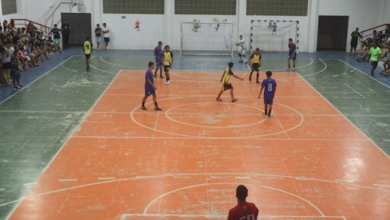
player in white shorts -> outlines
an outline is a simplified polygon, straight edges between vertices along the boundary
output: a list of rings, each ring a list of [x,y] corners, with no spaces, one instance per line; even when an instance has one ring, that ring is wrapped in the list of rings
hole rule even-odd
[[[244,40],[242,35],[238,36],[240,37],[240,41],[236,43],[236,46],[241,46],[241,51],[239,53],[239,57],[243,60],[238,61],[239,63],[243,63],[244,60],[246,64],[248,63],[246,59],[246,45],[245,40]]]

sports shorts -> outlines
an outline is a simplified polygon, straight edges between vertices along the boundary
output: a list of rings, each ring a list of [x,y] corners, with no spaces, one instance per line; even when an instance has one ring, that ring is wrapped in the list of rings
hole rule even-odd
[[[270,104],[268,105],[273,105],[273,97],[272,99],[265,97],[264,100],[264,104],[266,105]]]
[[[225,82],[222,87],[222,91],[227,91],[225,90],[233,89],[233,87],[231,83],[226,84]]]
[[[252,71],[259,71],[260,65],[260,63],[253,63],[252,66]]]
[[[154,89],[153,89],[145,89],[145,96],[149,96],[157,93],[156,92]]]

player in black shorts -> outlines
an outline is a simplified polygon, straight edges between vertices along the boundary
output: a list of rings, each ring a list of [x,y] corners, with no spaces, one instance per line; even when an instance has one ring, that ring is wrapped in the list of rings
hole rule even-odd
[[[255,53],[251,55],[252,63],[252,70],[249,77],[249,81],[251,81],[251,78],[254,71],[258,72],[257,73],[256,83],[260,83],[259,80],[259,69],[261,66],[261,54],[258,53],[260,52],[259,48],[256,48]]]
[[[354,52],[353,54],[355,57],[356,50],[356,46],[357,48],[359,38],[362,39],[362,35],[359,32],[359,28],[355,28],[357,29],[351,33],[351,38],[352,36],[350,44],[351,45],[350,54],[349,56],[353,55],[352,54],[352,52]]]

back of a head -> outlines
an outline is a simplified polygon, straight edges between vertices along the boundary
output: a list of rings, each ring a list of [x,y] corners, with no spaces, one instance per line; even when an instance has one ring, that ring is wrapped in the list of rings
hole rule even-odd
[[[272,76],[272,72],[271,71],[267,71],[266,73],[267,77],[271,77]]]
[[[241,201],[245,201],[247,196],[248,196],[248,189],[243,185],[239,185],[236,190],[236,197]]]
[[[90,39],[89,35],[88,37],[87,35],[86,40],[89,41]]]
[[[289,41],[292,42],[293,41],[292,38],[289,38]]]
[[[234,65],[234,63],[233,62],[229,62],[228,65],[231,69]]]
[[[153,62],[149,62],[148,65],[148,67],[150,67],[154,65],[154,63]]]

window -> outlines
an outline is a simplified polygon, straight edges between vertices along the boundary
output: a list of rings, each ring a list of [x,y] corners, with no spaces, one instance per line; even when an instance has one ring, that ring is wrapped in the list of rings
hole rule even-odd
[[[13,14],[17,13],[17,5],[16,0],[1,0],[2,8],[2,14],[5,15]]]
[[[283,16],[307,16],[308,6],[308,0],[247,0],[247,15],[262,15]]]
[[[103,0],[103,13],[110,14],[164,14],[164,0]]]
[[[175,0],[175,14],[203,15],[236,15],[236,0]]]

